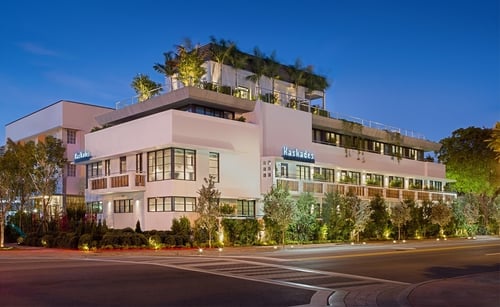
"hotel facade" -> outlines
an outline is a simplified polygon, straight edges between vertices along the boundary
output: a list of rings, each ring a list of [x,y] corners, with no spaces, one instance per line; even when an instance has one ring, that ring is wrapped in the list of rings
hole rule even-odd
[[[169,230],[173,219],[185,216],[194,221],[197,216],[195,209],[199,190],[212,175],[221,194],[221,201],[235,207],[233,218],[263,218],[263,196],[274,184],[286,185],[293,196],[297,197],[302,193],[310,193],[315,196],[319,209],[327,192],[352,193],[366,201],[380,194],[388,203],[411,199],[420,202],[425,200],[450,202],[457,195],[446,191],[445,165],[426,160],[425,154],[439,149],[440,144],[428,140],[414,133],[364,120],[335,116],[326,109],[324,92],[294,85],[285,75],[277,80],[262,76],[257,84],[246,78],[254,73],[249,70],[236,70],[230,66],[207,59],[205,65],[206,73],[200,85],[183,87],[174,77],[171,90],[142,102],[117,103],[116,109],[95,116],[95,121],[104,128],[85,134],[85,149],[75,154],[73,162],[86,167],[85,196],[88,212],[115,228],[134,227],[139,220],[142,230]]]
[[[60,100],[34,112],[5,125],[5,133],[6,139],[10,139],[16,142],[26,143],[32,141],[36,143],[43,140],[49,135],[61,140],[66,149],[65,157],[68,161],[61,173],[56,185],[56,190],[48,206],[50,216],[60,215],[64,208],[71,207],[80,207],[85,205],[85,167],[73,163],[74,155],[84,150],[84,135],[98,125],[94,118],[98,115],[112,111],[110,108],[84,103],[65,100]],[[31,210],[40,212],[40,206],[38,202],[42,196],[32,198]]]

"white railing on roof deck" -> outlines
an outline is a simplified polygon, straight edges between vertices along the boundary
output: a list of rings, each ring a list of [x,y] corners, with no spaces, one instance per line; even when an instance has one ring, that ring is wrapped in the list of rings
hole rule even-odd
[[[322,109],[322,107],[318,105],[312,106],[310,99],[300,98],[285,92],[275,91],[273,96],[272,94],[272,90],[265,88],[256,88],[258,95],[256,93],[252,93],[252,89],[248,88],[238,88],[234,89],[230,86],[226,86],[219,88],[218,84],[214,82],[210,83],[206,82],[198,85],[199,88],[215,91],[219,89],[219,93],[235,96],[244,99],[253,100],[257,100],[257,96],[263,101],[271,103],[270,99],[274,99],[274,103],[287,107],[290,107],[290,102],[295,101],[295,108],[304,111],[311,112],[312,107]],[[380,130],[395,132],[405,136],[419,139],[426,140],[425,136],[412,130],[403,129],[374,121],[335,112],[328,112],[327,110],[328,117],[336,119],[345,120],[357,123],[363,126]],[[115,102],[115,109],[121,109],[134,104],[139,103],[139,95],[138,95]],[[170,87],[163,86],[159,88],[161,93],[166,93],[170,92]],[[247,96],[241,94],[243,89],[247,89]],[[151,91],[159,91],[155,89]],[[181,83],[180,87],[183,87]]]

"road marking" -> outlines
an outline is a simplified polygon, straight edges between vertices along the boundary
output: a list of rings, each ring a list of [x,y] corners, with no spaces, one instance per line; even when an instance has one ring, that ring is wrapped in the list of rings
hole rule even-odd
[[[416,249],[403,249],[387,251],[382,251],[362,253],[357,254],[335,255],[322,256],[318,256],[299,258],[285,258],[287,262],[300,261],[320,260],[325,259],[339,259],[344,258],[363,257],[367,256],[388,255],[404,253],[422,253],[432,251],[452,250],[459,249],[466,249],[482,247],[498,246],[498,244],[480,244],[482,245],[461,246],[439,247],[428,248]]]

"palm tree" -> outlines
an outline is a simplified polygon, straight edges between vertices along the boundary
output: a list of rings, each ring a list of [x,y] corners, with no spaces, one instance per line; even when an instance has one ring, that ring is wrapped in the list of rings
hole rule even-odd
[[[239,87],[238,86],[238,71],[241,69],[245,68],[248,64],[248,56],[245,54],[239,51],[236,46],[232,49],[232,51],[228,59],[235,72],[235,88]]]
[[[300,85],[302,85],[305,80],[305,76],[306,72],[303,67],[302,64],[301,60],[297,58],[294,64],[295,65],[288,65],[286,69],[291,81],[294,85],[296,93],[295,94],[295,99],[298,99],[298,89]]]
[[[206,69],[202,66],[204,63],[205,54],[201,51],[199,45],[193,46],[189,39],[185,39],[184,45],[176,45],[178,63],[177,67],[178,77],[181,82],[186,86],[194,86],[200,83],[201,77],[206,73]]]
[[[261,78],[264,74],[266,70],[265,54],[257,47],[255,47],[253,51],[253,56],[251,59],[250,65],[251,65],[250,69],[254,74],[247,76],[247,78],[246,79],[251,81],[255,83],[255,92],[258,98],[259,96],[260,98],[260,80]]]
[[[271,56],[267,57],[266,60],[266,68],[265,75],[272,79],[272,90],[271,92],[274,101],[275,84],[275,80],[280,78],[279,77],[280,65],[276,58],[276,53],[274,50],[271,55]]]
[[[169,52],[165,52],[163,53],[164,57],[164,64],[157,63],[153,66],[154,70],[164,75],[165,75],[166,80],[169,80],[170,86],[170,91],[173,91],[173,76],[177,71],[177,62],[176,57],[174,52],[170,51]]]
[[[139,74],[132,80],[131,85],[135,91],[138,96],[138,102],[142,102],[154,96],[159,95],[162,89],[160,83],[153,82],[147,75]]]
[[[223,65],[227,58],[229,58],[231,53],[235,46],[233,42],[222,39],[217,40],[214,36],[210,36],[211,44],[209,50],[211,56],[215,59],[219,66],[219,74],[217,84],[218,82],[217,91],[219,92],[222,85],[222,77]]]

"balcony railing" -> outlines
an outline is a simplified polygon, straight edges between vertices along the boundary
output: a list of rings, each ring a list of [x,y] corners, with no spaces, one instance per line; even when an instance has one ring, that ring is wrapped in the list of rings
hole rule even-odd
[[[275,183],[288,187],[288,188],[292,195],[298,195],[307,192],[315,194],[334,193],[338,193],[344,195],[351,193],[365,200],[369,200],[378,195],[385,199],[402,201],[408,199],[418,201],[442,201],[449,202],[457,197],[454,193],[438,191],[418,191],[401,188],[375,187],[367,185],[357,185],[334,182],[328,182],[286,178],[277,178]]]
[[[117,192],[123,192],[144,191],[146,179],[145,174],[133,171],[122,174],[105,176],[89,179],[89,188],[94,192],[100,193]]]
[[[229,95],[243,99],[254,100],[261,100],[265,102],[271,103],[298,110],[303,111],[330,118],[354,122],[370,128],[387,131],[396,132],[404,136],[425,140],[427,138],[422,134],[417,132],[388,125],[374,121],[343,114],[336,112],[332,113],[326,110],[325,106],[313,105],[311,100],[288,94],[289,93],[263,88],[255,87],[255,90],[241,86],[236,88],[225,85],[219,85],[214,82],[203,82],[197,86],[203,89],[218,92],[222,94]],[[123,99],[116,103],[116,109],[120,109],[139,102],[139,95]],[[163,85],[160,89],[167,94],[170,89]],[[157,88],[152,91],[158,91]]]

